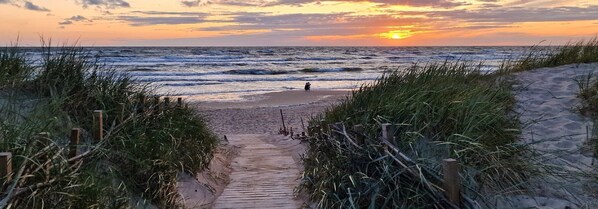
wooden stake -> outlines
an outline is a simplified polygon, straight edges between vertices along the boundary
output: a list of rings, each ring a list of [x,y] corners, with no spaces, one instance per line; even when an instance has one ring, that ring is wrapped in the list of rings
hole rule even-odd
[[[124,120],[125,111],[126,107],[125,109],[125,104],[123,103],[119,103],[119,109],[118,118],[120,123],[121,121],[121,124]]]
[[[177,107],[181,108],[183,107],[182,103],[183,105],[182,100],[182,99],[183,98],[179,97],[177,99]]]
[[[394,145],[395,143],[394,139],[395,129],[394,125],[393,125],[389,123],[386,123],[382,124],[382,138]]]
[[[170,97],[165,97],[164,100],[164,110],[168,110],[170,105]]]
[[[159,96],[155,96],[154,99],[154,109],[155,113],[158,113],[160,110],[160,98]]]
[[[12,153],[10,152],[0,152],[0,178],[5,178],[5,181],[10,181],[10,176],[12,173]]]
[[[95,110],[93,113],[93,119],[94,123],[93,132],[93,137],[95,142],[100,142],[103,138],[103,111],[101,110]]]
[[[70,139],[69,158],[73,158],[73,157],[77,156],[78,152],[78,146],[80,142],[80,129],[78,128],[74,128],[71,130]]]
[[[364,126],[360,124],[358,124],[353,126],[353,132],[357,134],[356,135],[357,143],[362,144],[364,144]]]
[[[282,109],[280,109],[280,113],[283,127],[283,131],[286,133],[287,131],[284,119],[284,117]]]
[[[442,164],[443,168],[443,188],[446,196],[450,202],[460,207],[461,198],[460,189],[460,182],[459,171],[460,169],[457,160],[450,158],[444,159]]]
[[[139,98],[139,102],[138,113],[142,113],[145,112],[145,107],[146,99],[145,95],[141,94],[140,94]]]

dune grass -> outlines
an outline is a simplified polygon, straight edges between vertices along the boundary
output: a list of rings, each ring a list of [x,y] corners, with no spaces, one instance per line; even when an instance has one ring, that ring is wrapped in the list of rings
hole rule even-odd
[[[598,130],[598,79],[598,75],[591,73],[586,76],[580,79],[576,80],[579,88],[579,92],[577,97],[581,99],[581,103],[577,108],[581,114],[589,117],[593,119],[594,126],[592,130]],[[598,131],[593,131],[593,133],[590,141],[588,142],[592,148],[595,158],[598,158]]]
[[[380,123],[398,124],[394,142],[401,151],[417,163],[412,167],[418,170],[424,169],[439,173],[441,160],[445,158],[456,158],[464,167],[463,177],[467,188],[465,193],[486,204],[491,204],[489,200],[509,193],[518,192],[529,177],[539,175],[539,170],[522,158],[530,156],[529,147],[515,143],[519,132],[518,120],[511,110],[514,100],[511,94],[510,84],[494,75],[487,75],[480,72],[480,65],[469,65],[465,63],[442,63],[423,66],[414,66],[407,70],[395,72],[384,76],[374,83],[354,91],[351,97],[309,122],[311,126],[340,122],[349,127],[362,123],[366,128],[366,143],[360,148],[351,145],[347,141],[326,135],[311,140],[304,161],[305,169],[299,189],[307,192],[320,208],[433,208],[442,207],[431,193],[425,190],[421,182],[433,181],[433,179],[422,175],[419,180],[406,175],[405,168],[396,165],[392,158],[380,151],[382,146],[377,139],[380,135]]]
[[[533,46],[524,57],[521,57],[514,60],[505,60],[500,66],[498,71],[507,74],[513,72],[517,72],[535,69],[545,67],[551,67],[569,64],[585,63],[598,62],[598,37],[595,37],[588,40],[581,40],[576,42],[572,42],[561,46],[551,47]]]
[[[445,208],[431,192],[425,188],[425,182],[435,182],[433,176],[425,175],[426,171],[441,175],[441,160],[450,157],[458,160],[463,167],[461,178],[464,183],[464,194],[489,208],[497,207],[496,202],[508,202],[510,194],[524,194],[528,180],[547,175],[557,179],[560,174],[552,174],[551,165],[544,164],[545,159],[526,144],[516,143],[520,130],[517,114],[511,111],[515,101],[511,93],[511,86],[507,77],[510,73],[568,64],[598,62],[598,38],[557,47],[532,47],[527,55],[515,60],[505,60],[496,72],[488,74],[481,73],[479,65],[472,65],[460,62],[432,64],[404,69],[384,76],[374,83],[363,86],[340,104],[329,109],[321,115],[312,119],[309,125],[323,127],[338,122],[349,128],[357,124],[363,124],[365,128],[365,139],[360,147],[354,146],[346,137],[335,134],[316,135],[311,139],[304,160],[305,170],[298,190],[308,193],[319,208]],[[402,153],[416,162],[409,167],[420,171],[421,176],[406,175],[408,170],[403,166],[398,166],[392,156],[382,151],[384,146],[379,142],[381,127],[384,122],[397,125],[394,142]],[[579,96],[588,98],[583,107],[585,112],[597,111],[598,101],[598,86],[587,81]],[[360,134],[349,132],[349,137],[360,138]]]
[[[164,108],[164,103],[146,103],[143,113],[139,102],[141,96],[149,97],[154,94],[151,89],[138,83],[128,75],[119,73],[98,63],[79,47],[48,47],[43,48],[43,59],[38,66],[33,66],[17,48],[8,48],[0,53],[1,106],[0,113],[0,151],[12,152],[13,174],[3,178],[2,196],[0,206],[10,208],[128,208],[154,205],[163,208],[181,207],[176,187],[177,178],[181,172],[194,173],[202,170],[208,165],[218,139],[207,127],[204,120],[191,109],[183,107]],[[99,143],[95,143],[91,136],[93,110],[104,110],[105,138]],[[79,157],[68,158],[70,128],[82,128],[82,143],[79,147]],[[49,132],[49,137],[37,134],[41,132]]]

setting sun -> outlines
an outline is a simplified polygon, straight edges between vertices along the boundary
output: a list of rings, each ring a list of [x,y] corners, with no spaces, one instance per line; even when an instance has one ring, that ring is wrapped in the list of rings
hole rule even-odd
[[[410,37],[414,35],[415,34],[413,31],[409,30],[392,30],[394,31],[389,31],[385,33],[382,33],[378,34],[380,38],[387,39],[398,40],[402,40]]]

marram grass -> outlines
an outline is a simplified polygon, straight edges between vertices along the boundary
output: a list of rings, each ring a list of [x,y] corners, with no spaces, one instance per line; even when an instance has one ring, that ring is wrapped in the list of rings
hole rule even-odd
[[[304,160],[305,170],[298,191],[306,192],[318,208],[443,208],[436,197],[425,189],[424,182],[434,182],[434,177],[423,175],[416,177],[407,174],[407,169],[396,164],[392,157],[382,151],[383,147],[379,140],[381,123],[391,123],[398,126],[394,142],[402,152],[415,161],[411,168],[422,171],[427,170],[441,175],[441,160],[450,157],[458,160],[463,166],[462,178],[464,194],[480,203],[484,207],[495,208],[497,201],[508,203],[510,195],[524,194],[530,179],[541,179],[545,176],[556,178],[561,175],[552,168],[541,155],[530,149],[529,144],[522,144],[517,141],[520,130],[517,113],[511,111],[515,101],[507,77],[509,73],[566,64],[598,62],[598,38],[557,47],[533,47],[528,55],[516,60],[505,60],[497,72],[489,74],[481,73],[479,65],[472,65],[460,62],[415,66],[385,75],[374,83],[363,86],[340,104],[329,109],[324,113],[310,121],[311,126],[326,126],[331,123],[342,122],[348,129],[357,124],[364,124],[366,136],[361,148],[354,146],[346,140],[324,134],[311,139]]]
[[[129,76],[104,67],[91,58],[85,51],[77,47],[43,47],[43,59],[39,66],[32,66],[17,48],[4,49],[0,54],[1,107],[0,112],[0,151],[13,153],[13,173],[10,179],[3,178],[2,196],[0,200],[0,208],[141,208],[151,204],[163,208],[181,207],[176,190],[176,182],[180,172],[194,173],[203,170],[210,161],[217,139],[194,110],[182,107],[164,110],[163,103],[153,104],[147,101],[146,112],[139,112],[139,96],[152,96],[152,91],[146,86],[140,85]],[[92,142],[92,110],[104,110],[105,138],[99,143]],[[83,128],[79,159],[68,159],[68,138],[71,128]],[[49,132],[49,138],[37,136],[41,132]],[[160,105],[163,111],[152,111],[156,105]],[[122,119],[118,116],[123,109],[124,113]]]

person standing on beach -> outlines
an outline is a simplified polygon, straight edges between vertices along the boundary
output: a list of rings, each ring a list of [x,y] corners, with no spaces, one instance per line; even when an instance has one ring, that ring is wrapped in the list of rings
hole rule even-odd
[[[310,86],[311,86],[310,82],[307,82],[305,85],[304,89],[306,90],[304,91],[310,91]]]

